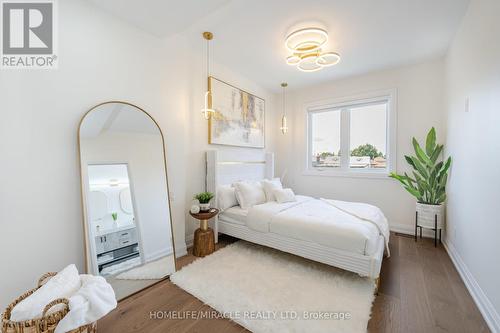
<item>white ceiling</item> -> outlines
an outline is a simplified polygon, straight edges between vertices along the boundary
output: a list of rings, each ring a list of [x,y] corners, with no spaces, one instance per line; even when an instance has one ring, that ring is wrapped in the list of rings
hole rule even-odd
[[[213,61],[221,64],[243,75],[268,89],[280,91],[279,82],[287,81],[291,89],[329,80],[352,76],[372,71],[408,64],[416,63],[444,55],[467,8],[469,0],[251,0],[195,0],[171,1],[151,0],[138,2],[130,0],[90,0],[129,22],[153,34],[163,37],[182,31],[191,42],[204,45],[200,33],[205,30],[214,31],[215,37],[212,46]],[[312,73],[304,73],[286,64],[284,59],[288,54],[284,46],[284,38],[289,30],[302,22],[316,22],[327,29],[330,39],[324,50],[339,52],[343,60],[337,65]]]
[[[152,34],[159,37],[166,37],[182,31],[211,12],[219,8],[231,0],[144,0],[140,1],[134,0],[88,0],[104,10],[113,14],[125,20],[139,28]]]

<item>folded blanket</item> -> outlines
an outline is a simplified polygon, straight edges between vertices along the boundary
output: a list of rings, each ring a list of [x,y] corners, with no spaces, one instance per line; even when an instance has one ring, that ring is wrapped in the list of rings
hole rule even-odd
[[[386,253],[388,258],[390,256],[389,245],[388,246],[389,240],[390,232],[386,217],[378,207],[364,203],[341,201],[337,200],[321,199],[323,201],[346,213],[359,219],[365,221],[369,222],[375,225],[378,229],[380,233],[384,238],[386,249]]]
[[[45,306],[54,300],[60,298],[67,298],[76,293],[80,286],[80,280],[78,271],[75,265],[73,264],[68,266],[51,278],[40,288],[31,295],[22,301],[14,307],[11,313],[10,320],[18,322],[42,317],[42,313]],[[62,305],[56,305],[47,313],[51,314],[62,309]]]
[[[117,306],[115,294],[111,286],[103,277],[88,275],[80,275],[81,287],[74,295],[69,298],[69,305],[70,311],[59,323],[55,329],[55,333],[62,333],[70,331],[87,324],[94,322],[103,317]]]

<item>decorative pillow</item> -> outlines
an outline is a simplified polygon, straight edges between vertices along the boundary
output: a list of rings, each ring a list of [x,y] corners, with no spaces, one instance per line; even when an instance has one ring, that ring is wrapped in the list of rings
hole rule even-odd
[[[276,199],[273,193],[274,189],[283,189],[282,183],[281,182],[279,178],[275,178],[271,180],[266,179],[261,181],[262,186],[266,196],[267,201],[276,201]]]
[[[297,200],[296,199],[294,192],[289,188],[285,188],[287,189],[275,189],[273,192],[274,196],[276,197],[276,201],[279,203],[293,202]]]
[[[222,211],[223,211],[234,206],[238,206],[238,202],[236,197],[235,188],[229,185],[218,186],[217,192],[218,208]]]
[[[237,200],[239,204],[242,209],[248,209],[254,205],[261,204],[266,202],[266,197],[264,191],[260,182],[251,182],[245,181],[243,182],[238,182],[233,184],[235,191]]]

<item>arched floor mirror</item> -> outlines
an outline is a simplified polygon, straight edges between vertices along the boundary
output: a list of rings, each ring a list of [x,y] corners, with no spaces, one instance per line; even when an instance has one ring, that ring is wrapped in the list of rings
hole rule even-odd
[[[79,128],[79,140],[85,239],[86,265],[88,273],[103,276],[112,285],[118,300],[122,299],[166,278],[175,271],[175,254],[169,197],[164,138],[162,132],[154,119],[144,110],[130,103],[113,101],[97,105],[87,112],[82,119]]]

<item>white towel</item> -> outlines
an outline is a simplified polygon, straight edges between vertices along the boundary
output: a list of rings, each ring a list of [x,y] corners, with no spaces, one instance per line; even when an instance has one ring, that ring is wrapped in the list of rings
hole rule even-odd
[[[117,306],[116,296],[111,286],[103,277],[88,275],[80,275],[81,287],[74,295],[69,298],[69,305],[70,311],[59,323],[55,329],[55,333],[61,333],[70,331],[87,324],[94,322],[103,317],[111,311]]]
[[[75,265],[71,264],[51,278],[40,288],[27,298],[15,306],[12,310],[10,320],[18,322],[42,317],[43,308],[52,301],[59,298],[67,298],[76,293],[80,286],[80,280],[78,271]],[[48,313],[52,313],[62,309],[62,305],[56,305]]]

